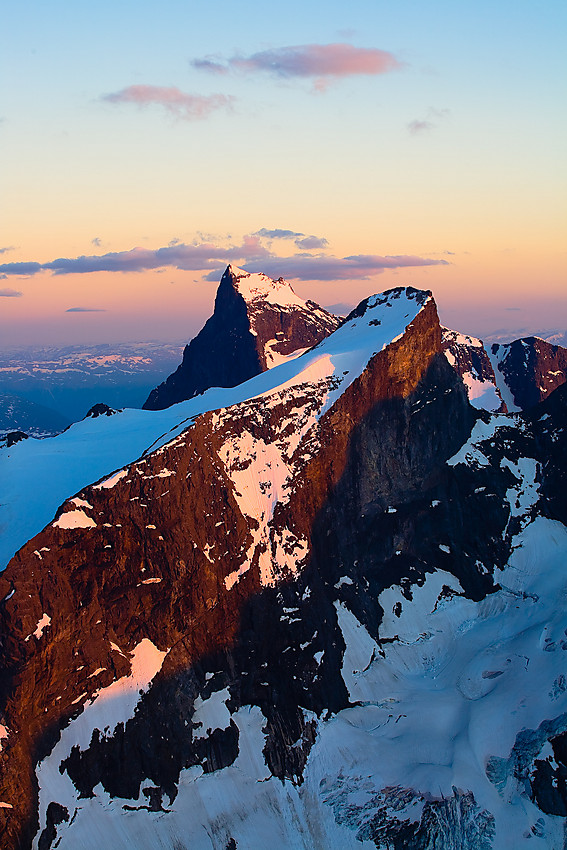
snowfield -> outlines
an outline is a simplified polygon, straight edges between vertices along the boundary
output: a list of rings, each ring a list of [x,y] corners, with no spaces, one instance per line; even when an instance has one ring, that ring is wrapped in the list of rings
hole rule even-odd
[[[0,451],[0,570],[4,568],[16,551],[50,522],[63,502],[89,484],[112,476],[98,486],[109,487],[125,474],[123,467],[134,462],[145,452],[153,451],[172,440],[191,425],[193,419],[203,413],[231,406],[260,396],[267,397],[284,389],[335,378],[335,388],[328,393],[319,414],[323,414],[361,373],[372,356],[399,337],[425,305],[408,295],[405,290],[395,291],[385,302],[382,296],[373,296],[364,315],[345,324],[317,346],[297,358],[283,363],[234,388],[213,388],[199,396],[161,411],[125,410],[109,417],[87,418],[73,425],[65,433],[43,440],[26,440]]]
[[[129,410],[80,422],[54,439],[28,440],[0,452],[0,566],[47,524],[80,535],[97,535],[91,503],[75,495],[92,482],[103,498],[127,476],[168,479],[177,474],[174,458],[161,459],[166,446],[183,445],[184,434],[201,414],[210,412],[211,444],[231,482],[235,502],[249,530],[234,570],[225,576],[221,599],[244,605],[245,574],[255,563],[264,593],[287,626],[301,624],[300,603],[321,604],[321,621],[333,639],[317,643],[312,629],[297,642],[316,678],[344,696],[317,714],[300,704],[301,736],[286,735],[283,710],[270,727],[272,703],[240,685],[236,640],[226,652],[226,671],[199,657],[185,679],[173,680],[186,704],[187,740],[202,741],[221,729],[238,739],[227,766],[207,772],[209,757],[184,760],[172,793],[166,793],[152,774],[151,747],[173,750],[165,728],[173,710],[157,684],[172,660],[177,638],[163,650],[141,637],[130,654],[109,641],[104,645],[130,662],[127,675],[74,699],[80,713],[63,730],[51,752],[37,766],[40,827],[33,840],[33,850],[43,850],[50,802],[66,807],[68,818],[58,822],[53,847],[59,850],[265,850],[271,846],[301,850],[400,850],[565,850],[566,818],[546,813],[531,800],[535,759],[557,770],[551,739],[567,731],[567,527],[550,516],[542,461],[530,456],[531,421],[514,413],[482,413],[458,452],[453,445],[436,463],[449,480],[447,493],[480,493],[494,479],[503,518],[495,541],[505,553],[494,568],[494,584],[470,599],[465,594],[467,573],[448,573],[457,545],[450,534],[431,538],[432,560],[412,579],[392,568],[370,599],[369,581],[350,578],[347,560],[328,582],[329,549],[323,549],[324,571],[304,574],[305,587],[295,580],[309,554],[309,541],[291,527],[274,528],[274,510],[290,501],[293,477],[318,450],[318,423],[379,352],[396,342],[431,300],[427,293],[402,288],[368,298],[366,308],[313,348],[231,389],[216,388],[162,411]],[[63,764],[75,748],[84,753],[99,736],[111,739],[120,724],[144,715],[144,693],[159,702],[159,732],[142,722],[140,763],[148,774],[136,800],[111,797],[100,782],[91,795],[82,797]],[[286,283],[243,272],[238,284],[246,299],[264,298],[291,310],[295,304]],[[275,777],[268,765],[272,745],[303,753],[304,732],[316,730],[295,781]],[[498,375],[493,384],[471,371],[463,377],[473,406],[493,410],[507,400]],[[34,618],[26,649],[44,647],[58,625],[47,605]],[[242,650],[262,686],[268,686],[254,653],[267,635],[253,606],[245,627],[261,636]],[[381,517],[400,529],[407,504],[395,493],[380,505]],[[200,569],[213,572],[221,562],[214,550],[219,537],[207,541]],[[165,588],[149,549],[147,577],[140,582]],[[424,508],[438,517],[447,505],[433,488]],[[450,332],[456,344],[481,350],[481,341]],[[160,533],[159,522],[148,514],[144,541]],[[260,400],[267,419],[260,430],[251,427]],[[45,568],[40,541],[33,560],[38,572]],[[296,594],[293,604],[283,597],[283,577]],[[335,662],[331,684],[322,677],[334,652]],[[149,476],[148,453],[164,461]],[[0,725],[0,747],[14,733]],[[275,668],[277,678],[285,667],[279,656]],[[213,662],[225,664],[224,646]],[[288,682],[282,675],[278,706]],[[369,614],[378,611],[374,636]],[[464,509],[463,523],[468,530],[472,521]],[[391,553],[403,555],[397,538]],[[94,683],[104,667],[88,675]],[[456,394],[468,414],[463,394]]]

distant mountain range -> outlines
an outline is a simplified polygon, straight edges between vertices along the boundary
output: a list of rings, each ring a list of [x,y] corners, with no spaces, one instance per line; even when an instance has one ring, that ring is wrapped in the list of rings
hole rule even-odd
[[[151,389],[177,366],[183,347],[181,343],[144,342],[88,346],[44,347],[14,348],[0,351],[0,434],[16,428],[35,435],[56,433],[72,421],[80,421],[94,404],[101,402],[113,407],[141,407]]]
[[[234,386],[318,341],[337,326],[340,319],[312,302],[300,299],[285,281],[277,281],[277,287],[270,287],[271,279],[262,275],[256,276],[259,288],[240,303],[237,294],[248,273],[229,265],[221,282],[213,315],[198,335],[187,344],[156,341],[91,345],[14,347],[0,352],[0,439],[11,431],[19,430],[35,437],[50,436],[60,432],[72,422],[81,420],[94,405],[101,402],[117,409],[126,407],[160,409],[200,393],[210,386]],[[545,330],[525,338],[537,338],[558,346],[567,346],[567,332]],[[504,347],[512,341],[510,332],[502,330],[489,335],[484,340],[487,353],[492,342]],[[237,295],[230,297],[231,287]]]
[[[0,838],[3,850],[157,850],[265,850],[273,845],[288,850],[560,850],[567,832],[567,499],[567,394],[566,349],[532,338],[486,348],[481,341],[441,327],[432,292],[402,286],[367,298],[340,323],[330,318],[318,342],[302,351],[292,330],[282,331],[294,292],[283,283],[229,268],[216,300],[232,306],[196,358],[185,354],[186,371],[173,389],[190,397],[161,409],[114,411],[102,406],[57,437],[26,440],[0,449],[0,635]],[[242,383],[224,388],[194,385],[198,362],[213,376],[221,337],[232,339],[232,356],[260,370]],[[307,323],[304,306],[298,303],[299,329]],[[282,357],[271,366],[267,350]]]
[[[0,393],[0,439],[10,432],[21,431],[32,437],[41,437],[52,436],[62,431],[71,424],[71,419],[60,414],[55,410],[21,397],[7,393]]]
[[[567,347],[567,331],[558,329],[542,329],[524,328],[513,331],[503,329],[499,331],[495,331],[484,336],[484,343],[510,343],[516,339],[531,336],[536,337],[552,344]]]

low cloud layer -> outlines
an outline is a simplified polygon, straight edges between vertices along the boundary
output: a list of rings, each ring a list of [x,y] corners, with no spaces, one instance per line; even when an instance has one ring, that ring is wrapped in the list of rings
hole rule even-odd
[[[230,108],[234,100],[232,96],[220,94],[213,94],[208,96],[196,95],[183,92],[176,87],[165,87],[149,85],[133,85],[116,92],[107,94],[102,96],[102,100],[116,104],[134,104],[141,108],[158,105],[176,117],[185,120],[197,120],[205,118],[213,112],[223,108]]]
[[[409,255],[386,256],[361,254],[341,258],[330,255],[315,255],[297,254],[290,257],[275,257],[267,261],[253,260],[245,264],[246,270],[253,272],[264,272],[275,277],[283,276],[290,279],[327,281],[357,279],[364,279],[377,275],[387,269],[450,264],[445,260],[435,260]]]
[[[22,297],[23,293],[19,291],[9,288],[0,289],[0,297]]]
[[[198,69],[218,74],[226,73],[231,70],[249,73],[266,73],[283,79],[298,78],[310,78],[314,80],[316,88],[323,89],[332,81],[349,76],[360,75],[378,75],[400,69],[403,65],[392,53],[375,48],[360,48],[347,43],[316,44],[281,47],[255,53],[248,56],[237,55],[225,60],[218,60],[213,57],[193,60],[191,64]]]
[[[219,263],[233,261],[237,258],[251,260],[274,256],[262,244],[258,235],[244,236],[242,244],[238,246],[220,247],[210,243],[203,243],[192,245],[177,243],[153,250],[137,247],[127,251],[111,252],[101,255],[84,255],[73,258],[59,258],[45,263],[31,262],[21,262],[0,264],[0,273],[7,275],[26,275],[31,276],[43,271],[52,271],[55,275],[80,274],[105,271],[110,272],[138,272],[167,267],[198,271],[220,266]]]
[[[326,247],[328,241],[322,237],[306,236],[293,231],[262,229],[253,234],[244,236],[240,245],[219,246],[210,241],[193,244],[176,242],[154,250],[137,247],[127,251],[106,253],[101,255],[84,255],[73,258],[59,258],[46,263],[24,262],[0,264],[0,275],[32,275],[47,271],[55,275],[84,274],[99,272],[139,272],[168,268],[206,272],[208,280],[217,280],[224,266],[230,263],[241,265],[251,272],[264,272],[275,277],[282,276],[293,279],[324,281],[367,278],[380,273],[386,269],[439,265],[448,265],[448,260],[425,258],[413,255],[375,255],[363,254],[339,257],[324,253],[308,253],[306,249],[320,249]],[[262,238],[291,239],[301,250],[287,257],[280,257],[263,244]],[[70,308],[75,313],[84,308]]]
[[[65,312],[68,313],[80,313],[89,312],[87,313],[96,312],[106,312],[105,308],[99,308],[77,307],[68,308]]]

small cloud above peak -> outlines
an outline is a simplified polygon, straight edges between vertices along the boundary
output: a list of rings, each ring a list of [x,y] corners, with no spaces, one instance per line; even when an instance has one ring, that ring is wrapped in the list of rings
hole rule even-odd
[[[305,236],[303,233],[290,230],[275,228],[277,229],[270,229],[262,228],[252,235],[266,238],[277,239],[288,239]]]
[[[438,126],[438,122],[446,118],[450,115],[450,109],[438,109],[430,107],[427,112],[426,116],[422,119],[417,119],[408,123],[407,128],[411,135],[417,135],[434,129]]]
[[[283,79],[300,78],[312,78],[316,90],[324,90],[330,82],[347,76],[364,75],[379,75],[403,68],[403,64],[390,52],[376,48],[357,47],[346,42],[330,44],[314,44],[279,47],[255,53],[248,56],[236,55],[227,59],[224,63],[208,58],[193,60],[191,64],[197,69],[217,73],[225,73],[230,70],[246,73],[266,73]]]
[[[175,117],[185,120],[196,120],[203,119],[218,109],[231,107],[234,100],[232,96],[220,94],[213,94],[206,96],[186,93],[175,87],[168,87],[149,85],[132,85],[116,92],[103,95],[101,99],[110,103],[119,104],[127,103],[137,105],[140,109],[155,105],[160,106]]]
[[[424,120],[414,120],[408,124],[408,129],[411,135],[415,135],[419,134],[419,133],[433,129],[435,126],[432,122]]]
[[[229,69],[227,66],[218,61],[213,57],[204,57],[206,58],[193,60],[190,64],[198,70],[203,70],[215,74],[227,74]]]
[[[329,243],[328,243],[327,239],[314,236],[307,236],[304,238],[296,239],[295,244],[299,249],[306,250],[323,249],[327,247]]]
[[[314,235],[306,235],[305,233],[284,229],[270,229],[262,228],[252,235],[262,238],[288,240],[293,239],[297,248],[303,250],[324,249],[329,245],[328,240],[323,237],[318,237]]]

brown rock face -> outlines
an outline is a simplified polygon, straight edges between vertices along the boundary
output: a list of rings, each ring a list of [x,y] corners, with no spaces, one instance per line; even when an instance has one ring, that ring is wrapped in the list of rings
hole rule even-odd
[[[353,433],[376,403],[411,395],[440,351],[440,329],[432,300],[399,340],[374,357],[365,371],[318,422],[314,416],[323,402],[328,382],[284,390],[268,403],[261,399],[199,417],[192,427],[169,445],[128,468],[128,474],[111,487],[92,486],[62,507],[55,521],[19,551],[1,578],[4,669],[2,691],[5,722],[10,731],[1,754],[3,770],[0,798],[12,800],[5,847],[26,846],[37,825],[35,763],[50,751],[62,725],[78,713],[93,693],[128,672],[128,655],[144,637],[168,654],[159,676],[165,680],[198,666],[202,659],[228,650],[238,642],[242,613],[249,600],[274,583],[293,576],[309,561],[313,523],[345,470]],[[292,472],[286,504],[279,504],[273,518],[251,516],[236,489],[234,467],[255,461],[258,447],[280,444],[282,460]],[[239,438],[253,439],[248,458],[239,452]],[[298,430],[306,432],[296,449],[290,435]],[[73,527],[75,513],[80,527]]]
[[[527,337],[505,345],[493,344],[491,348],[492,354],[498,363],[497,368],[501,372],[505,382],[512,394],[515,403],[519,409],[525,410],[546,399],[553,391],[567,381],[567,349],[547,342],[536,337]]]
[[[299,349],[310,348],[338,328],[340,320],[311,301],[303,302],[283,280],[272,281],[264,275],[251,275],[230,265],[223,274],[216,296],[214,313],[197,336],[185,348],[182,364],[166,381],[151,392],[143,408],[150,410],[163,409],[173,404],[193,397],[214,386],[227,387],[236,386],[268,368]]]
[[[257,704],[266,719],[265,761],[273,775],[299,782],[316,730],[307,712],[338,711],[350,702],[341,674],[343,644],[334,602],[344,599],[372,636],[379,641],[379,593],[394,580],[408,587],[443,561],[443,569],[456,574],[466,594],[476,600],[493,590],[492,571],[507,555],[504,532],[510,515],[493,496],[506,494],[507,473],[447,467],[445,463],[467,438],[475,419],[462,384],[445,359],[435,304],[422,298],[423,307],[402,335],[374,356],[356,380],[321,414],[335,378],[317,378],[197,418],[189,430],[111,479],[88,487],[61,507],[54,521],[19,551],[0,578],[0,632],[2,636],[1,723],[9,729],[0,753],[0,798],[14,808],[0,810],[5,825],[2,848],[28,848],[39,827],[44,848],[54,846],[58,827],[75,816],[53,797],[40,825],[36,765],[53,749],[64,726],[81,712],[97,691],[130,674],[132,652],[146,639],[167,656],[133,717],[109,734],[96,730],[88,748],[74,748],[59,768],[86,798],[99,783],[112,795],[136,801],[142,789],[150,811],[161,811],[166,795],[173,801],[181,769],[198,764],[208,773],[232,763],[238,751],[238,729],[233,722],[202,737],[193,718],[196,699],[229,686],[231,709]],[[450,543],[450,554],[440,554],[439,541]],[[480,523],[487,532],[481,540],[474,530]],[[313,651],[321,652],[323,662],[315,664]],[[364,314],[364,303],[349,319]]]
[[[501,398],[492,364],[481,340],[455,332],[449,329],[443,328],[443,348],[446,358],[466,384],[473,382],[480,391],[485,384],[487,389],[493,388],[494,397],[490,402],[487,409],[497,412],[507,412],[506,404]]]

